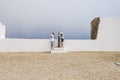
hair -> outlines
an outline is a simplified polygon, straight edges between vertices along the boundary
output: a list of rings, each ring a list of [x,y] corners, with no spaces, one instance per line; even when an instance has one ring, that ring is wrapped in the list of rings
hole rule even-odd
[[[63,34],[60,35],[63,36]]]
[[[53,35],[56,35],[54,34],[56,33],[52,32]]]

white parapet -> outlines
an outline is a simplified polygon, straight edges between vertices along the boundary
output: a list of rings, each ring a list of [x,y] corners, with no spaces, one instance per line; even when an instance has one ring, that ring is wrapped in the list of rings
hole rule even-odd
[[[0,39],[5,39],[5,25],[3,25],[0,21]]]

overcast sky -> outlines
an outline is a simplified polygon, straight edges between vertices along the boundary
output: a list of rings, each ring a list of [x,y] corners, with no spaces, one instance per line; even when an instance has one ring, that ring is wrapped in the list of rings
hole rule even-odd
[[[65,36],[65,38],[89,39],[90,37],[90,22],[93,18],[98,17],[115,17],[120,16],[120,9],[119,11],[120,5],[120,0],[0,0],[0,22],[1,22],[5,25],[7,30],[6,35],[9,38],[48,38],[50,34],[50,32],[54,31],[57,34],[58,31],[64,32]]]

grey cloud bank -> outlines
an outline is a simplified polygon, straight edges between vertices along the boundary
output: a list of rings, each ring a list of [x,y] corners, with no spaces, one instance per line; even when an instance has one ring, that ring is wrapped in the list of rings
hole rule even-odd
[[[118,0],[77,0],[0,0],[0,22],[1,22],[6,25],[7,30],[6,35],[9,38],[49,38],[50,32],[54,31],[57,35],[57,32],[61,31],[64,32],[65,36],[65,38],[78,39],[89,39],[90,37],[90,22],[93,18],[98,17],[115,17],[120,16],[120,10],[119,12],[120,5],[120,1]]]

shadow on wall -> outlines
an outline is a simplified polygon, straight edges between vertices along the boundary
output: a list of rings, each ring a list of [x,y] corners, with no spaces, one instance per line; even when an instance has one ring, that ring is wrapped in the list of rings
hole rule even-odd
[[[93,40],[97,39],[98,30],[100,21],[100,17],[98,17],[94,19],[91,21],[91,39]]]

